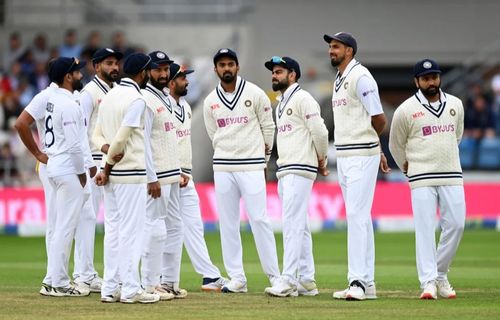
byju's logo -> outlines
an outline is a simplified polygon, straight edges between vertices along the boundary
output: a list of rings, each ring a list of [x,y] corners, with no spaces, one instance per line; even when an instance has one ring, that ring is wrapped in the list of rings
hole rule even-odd
[[[221,128],[226,126],[226,122],[225,119],[217,119],[218,127],[222,127]]]
[[[423,134],[425,136],[427,136],[432,134],[432,130],[431,126],[426,126],[422,128]]]

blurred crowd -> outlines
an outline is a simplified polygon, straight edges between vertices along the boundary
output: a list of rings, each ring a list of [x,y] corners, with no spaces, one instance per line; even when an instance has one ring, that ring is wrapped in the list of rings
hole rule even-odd
[[[43,32],[38,33],[31,39],[23,39],[20,33],[16,32],[11,33],[8,38],[8,43],[2,45],[0,65],[0,186],[8,186],[29,185],[34,181],[33,169],[35,165],[33,158],[27,154],[27,150],[22,144],[14,128],[14,122],[35,95],[49,85],[46,68],[48,60],[60,56],[75,57],[90,62],[91,58],[97,49],[104,47],[109,47],[122,52],[125,56],[135,51],[145,51],[140,47],[135,47],[128,44],[125,33],[118,31],[113,33],[109,41],[104,41],[102,34],[98,31],[92,31],[86,36],[86,40],[83,44],[77,40],[81,37],[75,29],[67,29],[60,44],[50,44],[47,37]],[[88,63],[86,69],[81,71],[84,75],[84,83],[90,81],[94,75],[92,63]]]
[[[121,52],[126,56],[135,51],[145,52],[144,47],[129,45],[125,34],[120,31],[113,33],[107,42],[99,31],[92,31],[85,35],[80,35],[76,29],[67,29],[59,44],[49,43],[47,36],[42,31],[30,39],[23,39],[18,32],[11,33],[8,38],[8,42],[2,45],[0,65],[0,186],[8,186],[29,185],[37,182],[33,173],[34,161],[22,144],[14,128],[14,121],[35,95],[49,85],[46,68],[48,60],[60,56],[75,57],[90,62],[91,58],[97,49],[104,47],[110,47]],[[460,147],[463,169],[500,169],[500,72],[489,79],[484,79],[471,82],[464,98],[465,116],[464,140]],[[92,63],[87,63],[84,73],[84,84],[91,80],[94,75]],[[200,89],[192,82],[190,90],[198,96]],[[86,39],[83,43],[78,39]],[[392,109],[385,111],[391,113]]]

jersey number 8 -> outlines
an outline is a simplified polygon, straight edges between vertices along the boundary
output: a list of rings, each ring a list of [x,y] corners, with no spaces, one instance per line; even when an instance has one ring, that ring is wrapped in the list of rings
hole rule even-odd
[[[51,147],[54,143],[55,142],[55,138],[53,130],[53,126],[51,114],[46,117],[45,124],[45,145],[47,148]],[[51,137],[49,141],[49,133]],[[50,144],[49,142],[50,140]]]

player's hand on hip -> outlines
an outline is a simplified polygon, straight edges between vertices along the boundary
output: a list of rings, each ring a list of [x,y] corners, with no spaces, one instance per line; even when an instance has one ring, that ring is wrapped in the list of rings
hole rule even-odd
[[[87,177],[86,173],[82,173],[77,175],[79,180],[82,187],[83,189],[85,186],[87,181]]]
[[[161,197],[161,186],[159,182],[157,181],[149,183],[148,182],[147,187],[148,195],[152,195],[150,196],[154,199]]]
[[[94,177],[97,173],[97,167],[95,166],[90,168],[89,167],[89,172],[90,178],[94,178]]]
[[[381,152],[380,165],[380,170],[385,174],[387,174],[391,172],[391,168],[388,166],[388,162],[386,156],[382,153]]]
[[[190,179],[189,176],[183,173],[181,173],[180,183],[180,187],[183,188],[187,186],[189,182]]]
[[[48,160],[48,156],[45,153],[41,152],[39,153],[35,156],[36,158],[40,163],[47,164]]]
[[[96,184],[99,186],[103,186],[107,184],[108,180],[108,177],[102,172],[98,172],[94,179]]]
[[[113,155],[113,157],[112,158],[115,163],[119,162],[123,157],[124,155],[124,153],[120,153]]]

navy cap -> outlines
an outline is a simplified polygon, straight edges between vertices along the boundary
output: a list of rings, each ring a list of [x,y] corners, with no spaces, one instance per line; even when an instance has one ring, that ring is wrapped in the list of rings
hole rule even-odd
[[[48,73],[49,78],[56,82],[62,81],[65,75],[81,69],[86,66],[86,62],[73,57],[74,58],[64,57],[60,57],[53,61],[49,68],[49,75]]]
[[[269,61],[265,62],[265,66],[268,70],[272,71],[274,66],[277,65],[281,66],[291,71],[295,71],[297,81],[301,76],[301,74],[300,67],[297,61],[289,57],[287,57],[273,56]]]
[[[166,53],[161,51],[154,51],[150,53],[149,54],[149,55],[152,59],[153,62],[159,65],[166,64],[170,64],[174,61],[170,59]]]
[[[102,62],[102,61],[111,56],[114,56],[117,60],[121,60],[123,58],[123,54],[110,48],[103,48],[98,50],[94,53],[94,54],[92,58],[92,63],[95,64]]]
[[[185,69],[184,67],[175,63],[172,63],[170,66],[170,76],[169,81],[174,79],[180,76],[186,75],[194,72],[194,70]]]
[[[123,70],[125,74],[130,75],[135,75],[139,73],[144,70],[151,69],[155,69],[159,66],[153,62],[151,57],[143,53],[132,53],[125,59],[124,64]]]
[[[228,57],[234,60],[236,60],[235,61],[237,65],[239,64],[236,52],[228,48],[221,48],[223,49],[219,49],[213,58],[214,65],[216,65],[218,61],[219,60],[223,57]]]
[[[414,77],[418,78],[417,77],[432,73],[436,73],[440,74],[441,72],[440,68],[438,64],[438,63],[433,60],[429,59],[425,59],[416,63],[414,67]]]
[[[354,55],[357,51],[357,43],[355,39],[351,34],[344,32],[339,32],[331,36],[330,36],[326,34],[323,36],[324,40],[328,43],[331,43],[332,39],[340,42],[352,48],[353,48]]]

